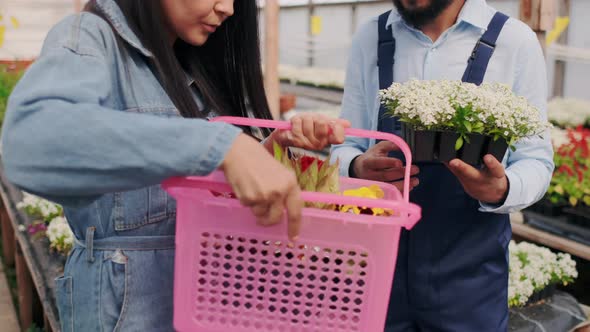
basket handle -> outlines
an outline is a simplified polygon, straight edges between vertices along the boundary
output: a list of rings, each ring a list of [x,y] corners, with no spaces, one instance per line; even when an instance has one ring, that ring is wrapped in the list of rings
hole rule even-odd
[[[408,146],[404,140],[398,136],[389,133],[351,128],[347,128],[345,131],[345,135],[379,140],[387,140],[392,142],[397,145],[405,156],[406,164],[404,173],[403,192],[403,198],[406,203],[409,203],[409,190],[410,168],[408,165],[412,165],[412,158],[410,150]],[[222,116],[211,119],[212,122],[223,122],[235,125],[256,127],[280,129],[281,130],[291,130],[291,123],[286,121],[281,121],[258,119],[239,117],[234,117]]]
[[[421,209],[417,204],[400,201],[381,199],[364,198],[327,193],[309,192],[301,192],[301,199],[308,202],[316,202],[332,204],[357,206],[371,208],[378,208],[389,209],[400,213],[407,214],[407,218],[397,218],[395,222],[409,230],[414,226],[421,217]],[[234,189],[225,181],[225,178],[220,171],[217,171],[205,177],[175,177],[167,179],[163,182],[163,186],[168,192],[172,188],[178,187],[200,189],[219,192],[230,192]],[[394,186],[383,182],[382,186]]]

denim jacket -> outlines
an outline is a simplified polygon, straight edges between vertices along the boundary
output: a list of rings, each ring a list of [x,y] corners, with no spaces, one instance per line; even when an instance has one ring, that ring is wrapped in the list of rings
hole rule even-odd
[[[76,245],[69,257],[63,277],[57,280],[57,299],[63,331],[101,331],[105,330],[146,331],[171,330],[175,218],[176,203],[158,184],[171,176],[208,174],[219,166],[234,140],[241,131],[234,126],[197,119],[183,119],[146,63],[146,59],[153,56],[129,27],[122,12],[113,0],[97,0],[110,23],[89,12],[66,17],[49,32],[39,57],[24,75],[11,95],[2,133],[2,159],[5,173],[9,180],[21,188],[64,205],[64,211],[76,237]],[[118,46],[116,34],[124,40],[123,47]],[[187,85],[194,82],[187,77]],[[202,105],[195,91],[197,103]]]

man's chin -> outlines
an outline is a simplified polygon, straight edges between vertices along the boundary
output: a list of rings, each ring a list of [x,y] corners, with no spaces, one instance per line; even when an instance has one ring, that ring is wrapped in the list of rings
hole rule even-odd
[[[398,12],[407,23],[416,27],[420,27],[436,19],[454,0],[393,0],[393,3]]]

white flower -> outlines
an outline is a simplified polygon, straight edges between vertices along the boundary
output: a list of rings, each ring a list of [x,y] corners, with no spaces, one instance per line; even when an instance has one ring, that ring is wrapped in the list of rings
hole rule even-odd
[[[345,80],[345,71],[336,69],[319,69],[315,67],[297,67],[286,65],[279,65],[279,75],[282,80],[287,80],[293,84],[300,83],[310,84],[316,86],[325,86],[339,88],[343,88]]]
[[[72,246],[74,242],[74,235],[65,217],[57,217],[52,219],[46,231],[46,235],[50,242],[51,247],[62,253],[68,253]]]
[[[403,84],[393,83],[389,88],[380,91],[379,96],[382,103],[387,107],[391,114],[401,118],[420,129],[429,129],[440,130],[456,128],[456,124],[452,123],[453,119],[458,116],[456,121],[481,122],[483,126],[483,134],[490,132],[500,132],[508,139],[518,140],[527,137],[542,134],[550,125],[541,118],[541,113],[523,97],[515,96],[507,85],[495,83],[493,84],[485,83],[478,87],[474,84],[457,81],[427,81],[411,80]]]
[[[61,206],[58,205],[36,196],[25,192],[23,194],[23,200],[17,204],[17,208],[24,210],[30,215],[34,217],[41,218],[46,221],[48,221],[55,217],[59,216],[61,214],[62,210]]]
[[[556,254],[546,248],[534,245],[530,243],[524,242],[517,244],[512,240],[509,244],[509,282],[508,297],[510,306],[521,306],[525,304],[534,291],[539,290],[553,283],[559,283],[566,284],[570,281],[576,278],[578,274],[575,267],[575,261],[572,260],[570,255],[562,253]]]
[[[550,121],[554,122],[566,127],[573,127],[582,124],[586,121],[590,120],[590,102],[578,99],[570,98],[553,98],[548,104],[548,117]]]

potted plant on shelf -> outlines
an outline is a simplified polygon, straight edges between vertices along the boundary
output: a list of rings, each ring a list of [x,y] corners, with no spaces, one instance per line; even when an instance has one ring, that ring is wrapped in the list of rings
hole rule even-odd
[[[551,123],[560,128],[574,128],[582,124],[585,128],[590,128],[590,102],[585,100],[573,98],[565,98],[557,97],[549,101],[548,106],[548,118]]]
[[[17,204],[17,208],[22,210],[33,219],[29,225],[23,227],[34,240],[40,240],[47,241],[51,256],[63,265],[67,256],[72,248],[74,243],[74,235],[68,224],[66,219],[63,215],[63,209],[61,206],[31,194],[24,192],[22,201]]]
[[[430,161],[438,161],[447,162],[458,157],[467,163],[475,165],[481,164],[484,154],[491,154],[501,161],[508,147],[515,151],[515,143],[524,138],[543,134],[551,125],[543,120],[539,111],[528,103],[525,98],[515,96],[508,86],[499,83],[478,85],[457,81],[426,81],[412,80],[403,84],[394,83],[387,89],[380,91],[380,99],[387,109],[389,116],[396,117],[402,122],[402,135],[410,147],[415,161],[419,162]]]
[[[566,285],[573,282],[578,275],[576,267],[576,263],[569,254],[559,253],[554,253],[547,248],[524,242],[516,243],[512,240],[509,245],[509,276],[508,299],[510,307],[516,307],[532,305],[551,297],[558,285]]]
[[[565,201],[569,205],[562,210],[567,216],[569,222],[585,227],[590,228],[590,130],[580,126],[575,129],[568,130],[568,134],[569,142],[562,145],[558,148],[555,154],[555,163],[556,167],[548,193],[550,199],[557,201],[556,197],[560,197],[561,201]]]

